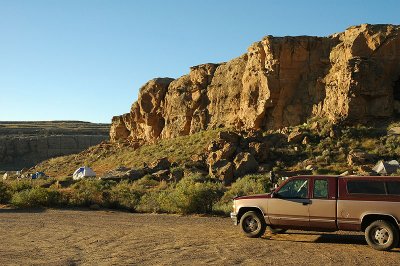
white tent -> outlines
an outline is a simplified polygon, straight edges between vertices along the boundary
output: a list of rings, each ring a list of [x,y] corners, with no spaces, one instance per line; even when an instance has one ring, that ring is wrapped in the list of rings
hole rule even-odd
[[[94,171],[89,167],[84,166],[79,168],[73,173],[73,180],[79,180],[88,177],[95,177],[96,175]]]
[[[376,164],[372,170],[379,174],[391,174],[396,172],[400,167],[400,166],[399,162],[395,160],[390,160],[392,161],[383,162],[385,161],[380,161]]]

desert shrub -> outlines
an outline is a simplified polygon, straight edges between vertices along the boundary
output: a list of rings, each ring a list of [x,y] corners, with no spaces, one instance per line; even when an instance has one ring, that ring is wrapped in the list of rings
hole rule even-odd
[[[142,212],[160,213],[165,212],[174,212],[171,207],[173,203],[172,198],[173,187],[169,187],[167,188],[161,188],[153,189],[148,191],[142,196],[138,206],[138,210]],[[176,209],[175,212],[177,211]]]
[[[136,210],[140,202],[141,197],[145,194],[145,189],[139,185],[133,184],[127,181],[123,181],[114,186],[110,189],[109,196],[110,207],[113,207],[127,209],[132,211]]]
[[[32,180],[24,179],[20,180],[12,180],[14,181],[10,182],[10,186],[11,190],[13,193],[20,192],[22,191],[31,189],[33,187],[33,183]]]
[[[257,174],[253,174],[251,175],[247,175],[243,177],[238,179],[237,181],[233,183],[230,189],[224,194],[223,199],[231,199],[236,196],[241,196],[245,195],[258,194],[269,192],[271,186],[269,177],[267,175]]]
[[[69,204],[73,206],[89,206],[93,204],[104,205],[103,193],[107,187],[103,181],[97,180],[82,180],[71,186],[72,191],[70,192],[69,199]]]
[[[0,203],[8,203],[11,198],[11,189],[9,185],[8,185],[4,182],[0,181]]]
[[[145,175],[145,176],[138,180],[133,182],[133,184],[135,187],[143,189],[147,189],[157,187],[160,185],[160,182],[156,180],[150,175]]]
[[[220,200],[216,205],[216,211],[220,213],[225,213],[225,214],[229,213],[232,209],[232,205],[233,203],[232,199],[237,196],[249,195],[266,193],[270,191],[271,185],[270,181],[268,176],[259,174],[255,174],[251,175],[247,175],[243,177],[238,179],[237,181],[233,183],[229,190],[226,191],[223,196]]]
[[[159,187],[151,189],[142,196],[139,206],[139,210],[145,212],[161,212],[187,214],[192,213],[211,213],[214,205],[222,196],[225,188],[221,183],[212,182],[210,179],[197,174],[185,176],[180,182],[176,183],[166,184],[160,183]]]
[[[171,211],[186,214],[189,213],[209,213],[213,211],[213,206],[222,196],[226,188],[220,183],[213,182],[207,177],[205,177],[199,174],[193,174],[185,177],[179,182],[177,184],[173,192],[169,195],[168,195],[171,202]]]
[[[34,207],[46,207],[57,206],[59,203],[59,197],[60,195],[58,191],[39,187],[35,187],[35,188],[23,190],[19,192],[17,192],[13,195],[11,200],[11,204],[17,207],[25,208]]]
[[[397,136],[390,136],[386,138],[385,143],[385,149],[387,153],[387,157],[388,156],[392,157],[397,156],[399,150],[398,148],[400,145],[400,138]]]
[[[377,144],[375,139],[363,139],[361,143],[362,148],[366,150],[367,151],[372,151],[376,148]]]
[[[186,214],[191,213],[211,213],[213,209],[213,205],[221,198],[224,192],[224,186],[220,183],[216,183],[208,181],[204,182],[198,182],[199,177],[193,176],[195,177],[188,177],[183,179],[177,184],[175,189],[172,194],[171,203],[171,207],[170,211],[175,212]]]

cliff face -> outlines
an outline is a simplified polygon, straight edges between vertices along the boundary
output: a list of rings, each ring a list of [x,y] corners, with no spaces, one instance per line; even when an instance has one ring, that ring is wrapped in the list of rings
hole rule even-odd
[[[276,37],[268,36],[250,46],[247,53],[226,63],[216,64],[206,64],[192,67],[189,74],[176,79],[160,78],[149,81],[141,88],[138,99],[133,105],[129,113],[113,117],[110,135],[112,141],[127,140],[134,142],[146,142],[158,139],[190,134],[205,129],[219,127],[230,127],[242,130],[263,129],[274,129],[301,124],[311,117],[325,117],[334,122],[366,122],[376,118],[389,117],[400,111],[400,27],[391,25],[363,25],[348,28],[345,32],[326,37]]]
[[[53,157],[77,153],[108,139],[107,133],[109,129],[109,124],[94,124],[85,122],[71,121],[56,121],[54,122],[0,122],[0,170],[17,170],[30,167],[42,161]]]

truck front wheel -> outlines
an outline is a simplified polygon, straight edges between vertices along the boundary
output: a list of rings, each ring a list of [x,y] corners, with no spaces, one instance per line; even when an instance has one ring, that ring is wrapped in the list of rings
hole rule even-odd
[[[243,215],[240,220],[240,225],[243,232],[246,236],[253,238],[257,238],[262,236],[265,232],[267,226],[266,225],[264,218],[262,215],[256,212],[252,211],[249,211],[244,214]]]
[[[390,250],[398,245],[399,239],[399,230],[391,223],[384,220],[378,220],[373,222],[366,228],[365,233],[365,237],[368,244],[373,248],[377,250],[384,251]]]

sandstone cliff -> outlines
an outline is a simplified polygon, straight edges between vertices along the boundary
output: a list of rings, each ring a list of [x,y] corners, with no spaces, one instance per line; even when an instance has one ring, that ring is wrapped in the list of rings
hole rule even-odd
[[[138,101],[133,104],[129,113],[113,117],[110,135],[112,141],[125,140],[138,143],[190,134],[205,129],[220,127],[234,128],[241,130],[274,129],[301,124],[311,117],[324,117],[333,122],[366,122],[373,119],[390,117],[400,111],[400,27],[391,25],[363,25],[348,28],[345,32],[325,37],[278,37],[268,36],[250,46],[246,54],[225,63],[200,65],[191,68],[190,73],[177,79],[160,78],[149,81],[140,90]]]
[[[109,128],[109,124],[97,124],[75,121],[54,121],[52,122],[0,122],[0,170],[18,170],[32,166],[42,161],[53,157],[77,153],[101,142],[109,139],[107,135]]]

